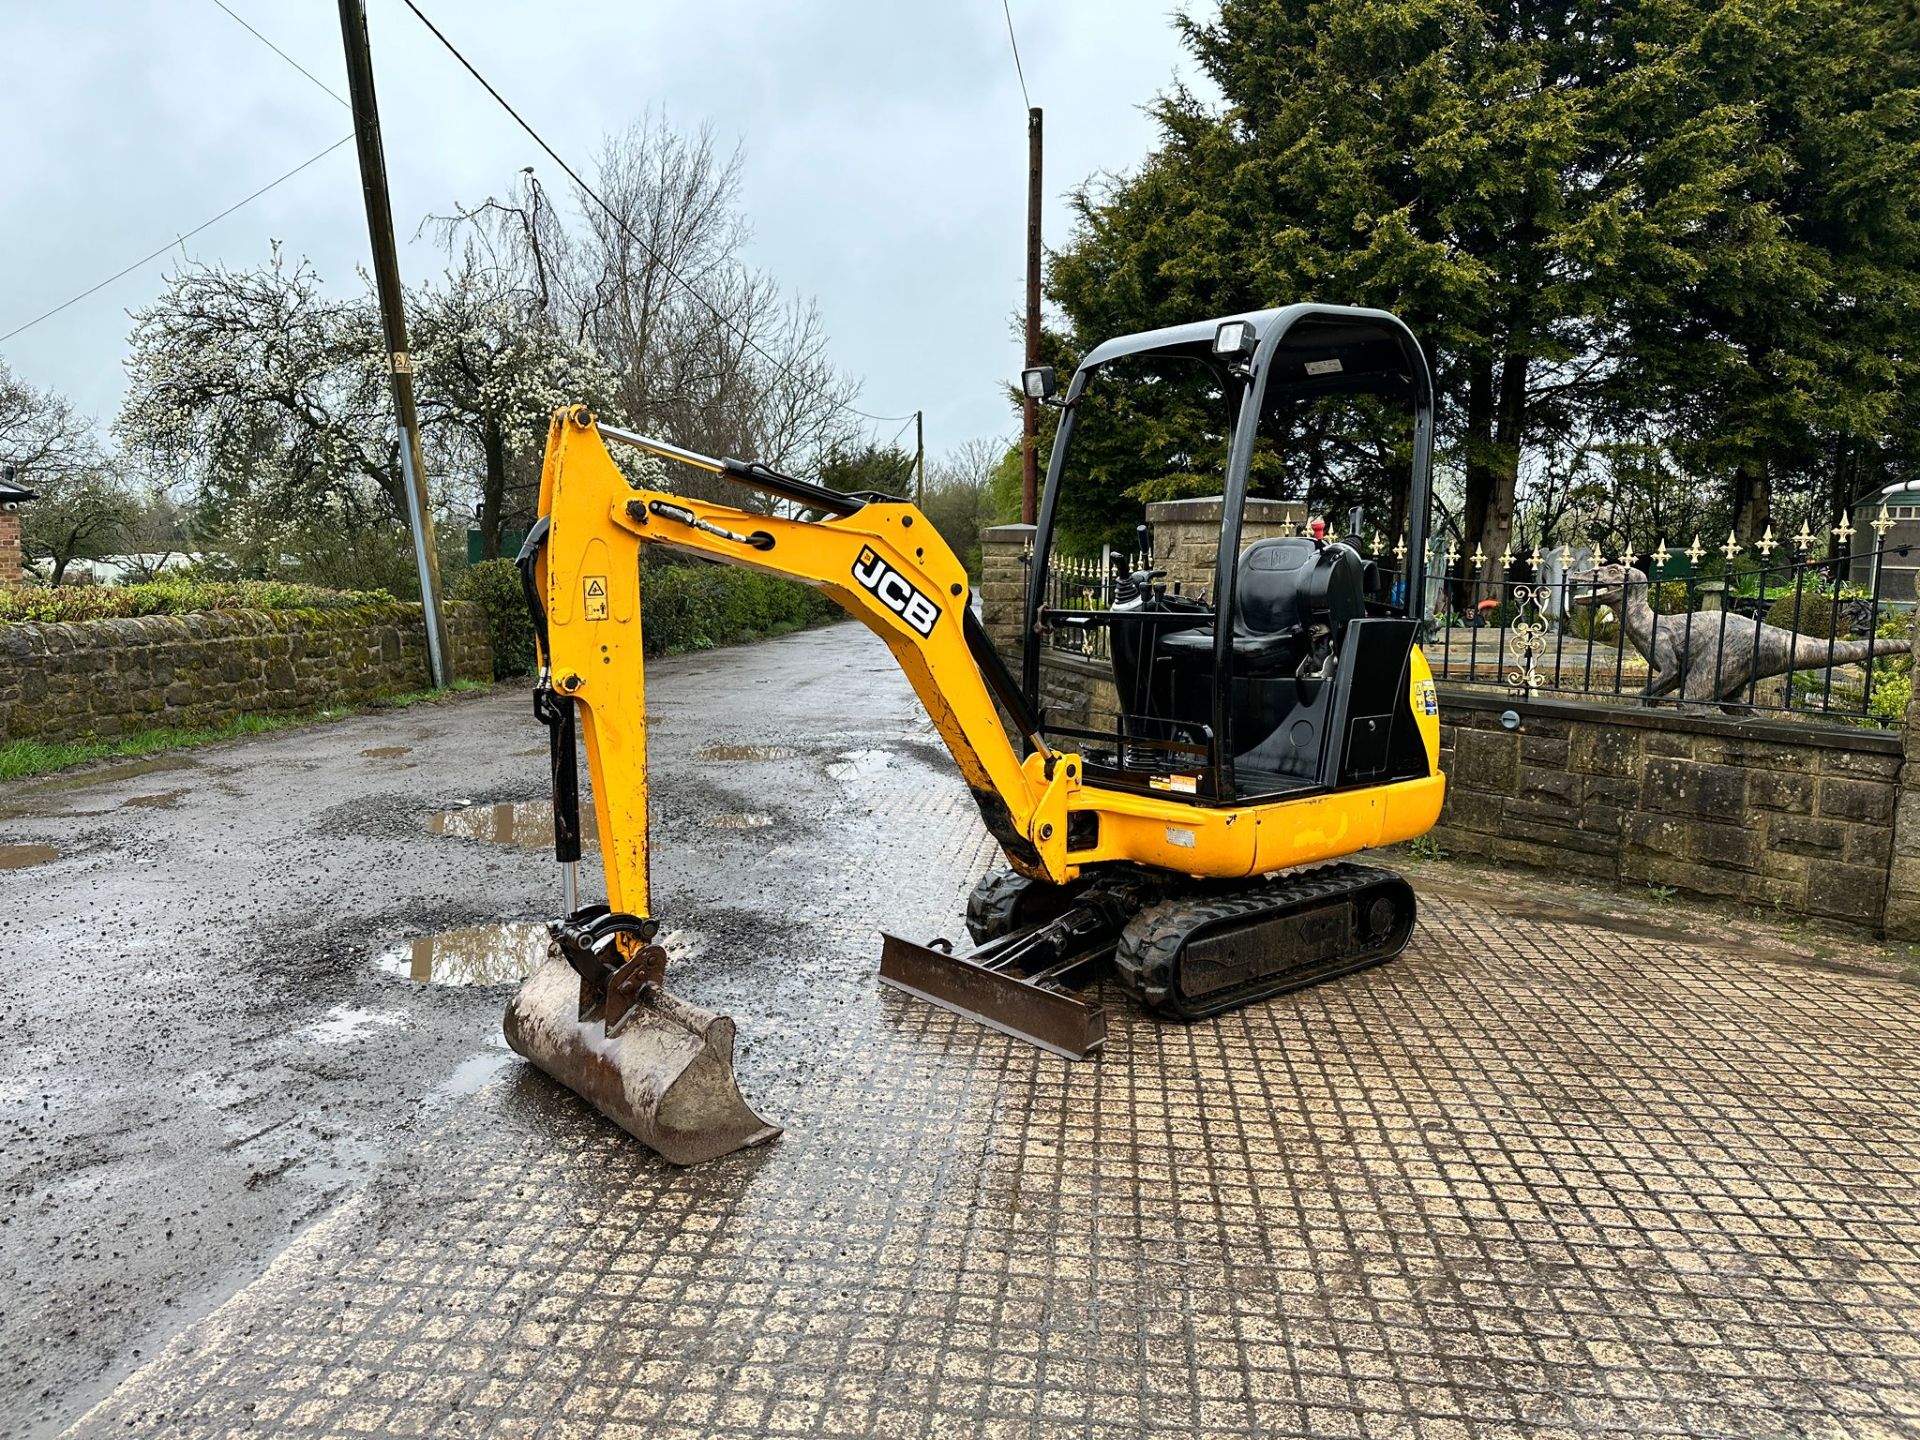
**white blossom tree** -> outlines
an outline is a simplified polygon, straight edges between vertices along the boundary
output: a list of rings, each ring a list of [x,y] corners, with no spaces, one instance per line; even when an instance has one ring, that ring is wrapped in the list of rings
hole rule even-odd
[[[524,289],[472,248],[439,285],[422,288],[408,298],[420,419],[433,450],[434,465],[457,491],[454,475],[471,476],[484,558],[497,557],[503,519],[531,514],[546,423],[554,408],[582,402],[598,410],[606,406],[615,390],[614,377],[593,353],[558,330],[532,293]]]
[[[376,313],[368,296],[330,297],[308,261],[289,262],[277,242],[267,263],[249,270],[187,262],[171,275],[159,300],[133,313],[126,398],[116,428],[123,445],[158,471],[196,488],[215,524],[264,501],[267,512],[290,524],[329,516],[349,525],[393,523],[406,514],[406,495]]]

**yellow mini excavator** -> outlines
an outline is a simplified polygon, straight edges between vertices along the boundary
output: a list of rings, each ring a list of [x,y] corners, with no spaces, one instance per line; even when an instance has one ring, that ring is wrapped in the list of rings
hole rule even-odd
[[[1399,954],[1415,923],[1412,889],[1394,873],[1336,860],[1427,832],[1442,806],[1436,695],[1421,640],[1433,411],[1429,372],[1412,333],[1383,311],[1303,304],[1113,339],[1090,352],[1059,396],[1048,368],[1025,373],[1026,393],[1061,408],[1034,537],[1020,675],[1003,663],[973,610],[965,567],[915,506],[883,495],[842,493],[755,463],[713,458],[598,422],[581,406],[551,419],[536,523],[518,559],[540,651],[535,713],[550,731],[557,857],[568,869],[567,914],[552,922],[549,958],[522,986],[504,1017],[511,1047],[673,1163],[694,1164],[779,1133],[741,1098],[733,1073],[733,1021],[669,994],[648,888],[648,807],[640,550],[653,543],[817,586],[883,639],[925,706],[1009,864],[982,879],[967,907],[971,949],[882,937],[881,981],[1069,1057],[1093,1056],[1106,1041],[1105,1015],[1088,987],[1105,973],[1157,1016],[1190,1021],[1353,972]],[[1109,394],[1134,405],[1181,385],[1215,412],[1220,529],[1211,587],[1169,585],[1150,559],[1118,566],[1100,606],[1053,604],[1047,579],[1066,486],[1104,484],[1108,514],[1119,492],[1086,412]],[[1367,414],[1400,405],[1410,420],[1401,567],[1323,532],[1242,536],[1251,476],[1272,474],[1301,405],[1329,397]],[[1040,648],[1072,630],[1099,631],[1122,714],[1110,730],[1053,721],[1038,704]],[[606,445],[626,444],[771,496],[756,509],[708,503],[629,480]],[[579,906],[572,871],[580,856],[577,740],[586,743],[607,901]]]

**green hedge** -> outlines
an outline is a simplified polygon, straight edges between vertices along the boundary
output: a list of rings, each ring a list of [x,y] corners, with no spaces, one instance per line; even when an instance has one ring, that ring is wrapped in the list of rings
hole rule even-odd
[[[643,632],[646,654],[657,655],[708,648],[785,633],[842,616],[840,606],[814,588],[738,568],[707,565],[651,566],[643,575]]]
[[[646,654],[654,656],[709,648],[788,632],[840,616],[838,605],[813,588],[729,566],[673,564],[649,566],[643,573],[643,634]],[[529,674],[534,666],[533,635],[516,568],[511,560],[497,559],[473,565],[460,580],[458,597],[480,603],[487,613],[497,677]]]
[[[495,679],[531,674],[534,668],[535,656],[532,626],[516,564],[509,558],[498,558],[475,563],[460,576],[454,587],[454,598],[478,603],[486,613]]]
[[[265,610],[336,610],[394,603],[394,597],[385,590],[348,591],[280,581],[209,581],[164,577],[152,582],[120,586],[0,587],[0,623],[20,622],[54,623],[234,609]]]

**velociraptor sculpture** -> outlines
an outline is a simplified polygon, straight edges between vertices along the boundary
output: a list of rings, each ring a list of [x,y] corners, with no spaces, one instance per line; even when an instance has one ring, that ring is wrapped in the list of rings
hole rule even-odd
[[[1858,641],[1835,641],[1797,633],[1729,612],[1701,612],[1656,616],[1648,599],[1649,580],[1641,570],[1615,562],[1567,576],[1570,603],[1613,609],[1622,619],[1626,635],[1649,665],[1649,678],[1641,698],[1649,700],[1680,688],[1682,701],[1705,704],[1718,703],[1731,713],[1746,707],[1727,703],[1755,681],[1798,670],[1836,667],[1910,649],[1906,637],[1883,637]]]

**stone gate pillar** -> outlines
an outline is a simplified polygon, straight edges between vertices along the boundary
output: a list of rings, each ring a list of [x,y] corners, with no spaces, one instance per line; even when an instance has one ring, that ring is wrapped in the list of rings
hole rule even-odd
[[[1021,632],[1027,583],[1027,568],[1023,557],[1033,541],[1036,526],[1015,523],[990,527],[982,531],[982,573],[979,588],[981,621],[1000,656],[1017,669],[1023,645]]]

